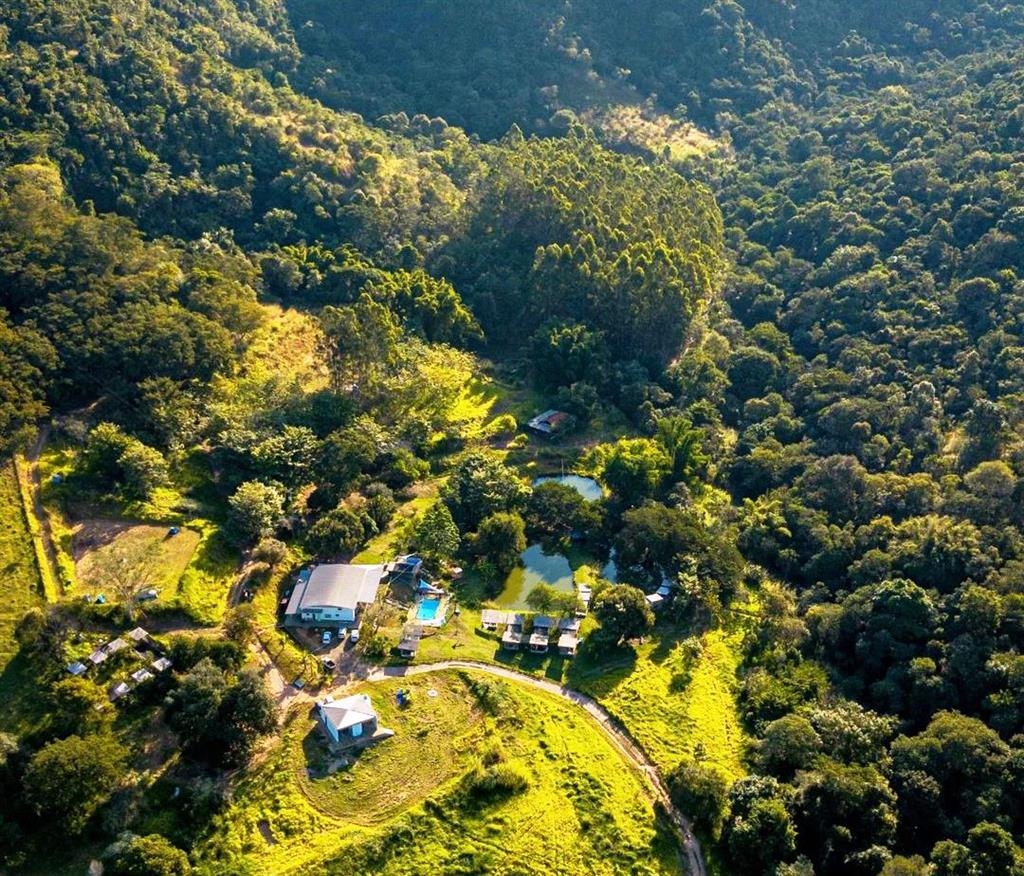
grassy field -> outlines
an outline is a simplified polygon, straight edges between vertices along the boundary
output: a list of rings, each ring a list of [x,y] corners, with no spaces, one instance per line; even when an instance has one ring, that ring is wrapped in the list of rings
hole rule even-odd
[[[737,673],[744,630],[729,631],[715,630],[697,639],[680,640],[667,631],[650,639],[616,666],[597,660],[580,660],[569,670],[568,681],[574,687],[595,697],[637,740],[663,773],[673,769],[683,757],[702,751],[705,760],[721,768],[731,780],[746,774],[742,762],[746,737],[740,723],[736,703]]]
[[[92,519],[75,526],[73,545],[76,561],[76,574],[81,586],[92,593],[103,588],[101,570],[116,557],[133,556],[145,557],[151,569],[146,581],[140,581],[140,586],[156,587],[164,598],[176,593],[179,579],[191,561],[200,540],[199,532],[185,528],[176,536],[168,537],[168,527],[119,521]]]
[[[432,482],[421,487],[422,494],[400,504],[388,528],[370,540],[363,550],[353,557],[352,563],[369,564],[389,562],[404,550],[407,539],[408,530],[414,520],[436,502],[438,483]]]
[[[34,713],[38,704],[32,696],[33,680],[24,659],[16,656],[18,647],[14,637],[15,626],[29,608],[43,604],[42,586],[29,533],[26,525],[14,470],[10,460],[4,460],[0,470],[0,585],[3,589],[3,598],[0,602],[0,703],[4,703],[0,715],[0,729],[17,730],[28,713]]]
[[[363,753],[355,766],[321,778],[325,757],[317,740],[309,735],[315,723],[304,713],[291,715],[280,746],[238,786],[230,808],[217,820],[216,829],[197,849],[201,873],[245,873],[258,862],[259,872],[281,873],[306,872],[412,873],[529,872],[580,874],[654,874],[679,872],[674,839],[660,828],[637,776],[589,718],[568,704],[542,692],[481,677],[484,693],[475,695],[462,674],[442,673],[367,686],[384,725],[396,730],[396,736]],[[486,803],[466,793],[466,775],[479,768],[482,751],[490,762],[501,762],[527,778],[527,787],[518,794]],[[413,689],[412,706],[402,711],[395,706],[394,693],[399,686]]]
[[[177,600],[180,607],[196,621],[206,624],[216,624],[221,620],[227,607],[228,593],[238,570],[239,558],[237,550],[226,541],[215,524],[207,521],[192,521],[190,525],[198,529],[201,535],[190,563],[180,576],[177,586]]]

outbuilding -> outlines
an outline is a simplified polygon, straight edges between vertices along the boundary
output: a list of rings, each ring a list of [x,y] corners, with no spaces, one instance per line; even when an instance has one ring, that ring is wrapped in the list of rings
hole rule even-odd
[[[316,707],[318,719],[327,736],[333,743],[341,745],[351,745],[373,736],[378,728],[378,717],[367,694],[356,694],[338,700],[328,697],[317,703]]]

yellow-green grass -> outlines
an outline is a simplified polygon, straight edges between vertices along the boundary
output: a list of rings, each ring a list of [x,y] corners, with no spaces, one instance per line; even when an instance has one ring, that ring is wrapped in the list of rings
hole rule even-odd
[[[314,679],[319,673],[319,663],[310,653],[295,642],[288,634],[277,628],[279,601],[282,595],[289,587],[294,585],[296,556],[289,561],[284,561],[275,568],[269,578],[256,589],[252,602],[258,638],[287,682],[303,677],[308,681]]]
[[[265,322],[251,337],[239,370],[244,379],[258,379],[271,374],[278,375],[284,374],[298,383],[304,392],[313,392],[328,387],[329,375],[322,353],[322,336],[318,321],[308,313],[275,305],[263,305]]]
[[[397,554],[401,553],[408,541],[408,535],[412,522],[437,501],[436,494],[437,484],[428,484],[423,487],[425,495],[419,495],[405,502],[400,505],[387,529],[370,540],[364,548],[351,561],[360,564],[368,564],[390,562]]]
[[[682,759],[699,751],[707,762],[717,766],[732,780],[745,774],[742,759],[746,741],[737,710],[737,670],[741,657],[742,629],[729,631],[715,630],[688,642],[681,641],[668,630],[637,647],[635,656],[616,667],[599,660],[578,662],[569,673],[570,684],[595,697],[636,739],[663,773],[672,770]]]
[[[561,657],[553,647],[541,655],[522,650],[513,652],[502,650],[500,634],[483,630],[480,625],[481,611],[475,608],[461,607],[459,616],[451,616],[443,627],[435,629],[426,628],[413,664],[428,664],[446,660],[468,660],[507,666],[525,673],[563,683],[568,677],[573,658]],[[592,619],[585,619],[580,634],[587,637],[597,625]],[[385,631],[397,642],[398,630]],[[396,658],[395,662],[407,662]]]
[[[312,778],[302,769],[296,772],[300,788],[322,813],[363,826],[371,826],[385,822],[410,806],[421,802],[443,783],[469,766],[474,751],[478,750],[484,738],[484,717],[467,687],[454,676],[435,676],[427,675],[368,689],[379,717],[380,726],[395,730],[395,736],[389,741],[371,746],[360,754],[352,766],[336,773]],[[317,725],[310,721],[310,731],[303,740],[303,764],[312,764],[315,774],[321,773],[328,757]],[[394,693],[399,687],[411,693],[411,704],[405,708],[398,708]]]
[[[4,703],[0,715],[0,728],[17,731],[39,703],[34,695],[34,674],[24,657],[18,655],[18,646],[14,636],[15,627],[26,611],[44,603],[41,581],[19,494],[17,479],[9,458],[0,467],[0,580],[3,586],[3,597],[0,601],[0,703]]]
[[[660,828],[639,776],[586,713],[546,693],[473,674],[437,673],[365,686],[384,725],[396,730],[396,736],[362,752],[354,766],[326,777],[322,770],[328,756],[314,735],[314,722],[305,711],[291,713],[281,744],[237,788],[229,809],[217,819],[213,833],[196,849],[200,872],[243,872],[251,864],[268,873],[354,872],[387,874],[438,872],[527,872],[597,874],[678,872],[678,854],[673,838]],[[528,777],[528,787],[518,794],[491,802],[476,801],[465,793],[466,775],[479,768],[484,752]],[[499,704],[486,715],[466,682],[467,677],[483,680]],[[393,695],[400,686],[412,690],[412,706],[400,711]]]
[[[198,531],[200,536],[190,562],[181,574],[177,583],[177,601],[179,606],[197,622],[211,625],[220,622],[226,610],[229,592],[238,571],[239,553],[226,539],[215,523],[195,519],[189,523],[189,527]]]
[[[75,451],[68,446],[50,441],[43,449],[36,462],[40,480],[40,494],[43,506],[48,522],[62,588],[65,592],[72,591],[76,585],[75,564],[73,552],[73,528],[66,518],[59,502],[56,497],[57,486],[51,480],[56,474],[63,478],[74,469]]]
[[[32,481],[27,462],[16,455],[13,460],[14,470],[23,514],[34,555],[36,566],[42,585],[44,595],[48,601],[57,601],[62,593],[56,572],[51,563],[44,540],[45,536],[41,522],[37,517],[35,489]]]
[[[104,585],[102,569],[115,556],[146,556],[146,579],[138,582],[139,587],[153,587],[159,590],[163,599],[176,593],[179,580],[192,559],[200,540],[200,533],[184,527],[177,536],[168,536],[169,527],[108,520],[87,520],[75,526],[76,557],[76,573],[82,587],[91,592],[102,592]]]

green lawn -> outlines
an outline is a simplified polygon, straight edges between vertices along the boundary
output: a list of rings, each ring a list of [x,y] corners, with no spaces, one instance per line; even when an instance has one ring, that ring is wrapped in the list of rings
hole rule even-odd
[[[201,872],[246,872],[254,864],[265,873],[344,873],[511,872],[528,872],[661,874],[679,872],[674,839],[658,825],[639,778],[586,714],[557,698],[516,684],[456,673],[438,674],[365,686],[386,725],[398,733],[362,754],[354,766],[324,778],[325,755],[312,732],[314,721],[304,712],[292,712],[281,745],[239,785],[229,809],[217,819],[213,833],[196,849]],[[464,794],[464,777],[477,767],[482,752],[528,777],[527,789],[508,798],[483,803]],[[412,706],[399,711],[393,696],[398,686],[413,689]],[[487,690],[486,711],[466,681],[471,677],[482,681]]]
[[[740,723],[736,700],[738,668],[744,629],[728,631],[715,630],[695,640],[681,640],[667,629],[636,648],[635,654],[624,654],[618,666],[599,655],[589,656],[583,651],[567,675],[569,684],[595,697],[636,739],[663,773],[673,769],[682,758],[701,750],[707,761],[721,768],[732,780],[745,774],[742,760],[746,737]]]
[[[228,543],[215,524],[207,521],[192,521],[190,525],[198,529],[201,535],[190,562],[181,574],[177,584],[177,601],[181,608],[197,622],[211,625],[220,622],[227,607],[227,597],[238,570],[239,556],[237,549]]]
[[[428,483],[421,486],[422,494],[402,503],[397,509],[393,518],[387,529],[370,540],[362,551],[353,557],[352,562],[360,564],[372,564],[392,561],[397,555],[403,552],[408,540],[408,531],[414,520],[418,517],[437,501],[437,483]]]
[[[24,516],[13,466],[8,458],[0,468],[0,585],[3,589],[3,598],[0,602],[0,703],[4,703],[0,715],[0,728],[17,731],[30,714],[35,714],[38,704],[32,694],[34,687],[32,674],[25,660],[17,655],[18,647],[14,637],[15,626],[29,608],[43,604],[42,585]]]

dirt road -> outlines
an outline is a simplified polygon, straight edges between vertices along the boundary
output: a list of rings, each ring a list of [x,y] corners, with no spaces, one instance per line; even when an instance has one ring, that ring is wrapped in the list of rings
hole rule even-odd
[[[651,799],[664,807],[680,838],[690,876],[706,876],[706,869],[698,841],[694,835],[689,821],[673,803],[657,769],[626,731],[593,699],[572,689],[548,680],[521,673],[504,667],[470,661],[451,660],[428,664],[388,667],[369,670],[363,680],[372,682],[442,671],[460,669],[483,673],[529,686],[566,699],[585,711],[596,721],[605,734],[645,777]]]

